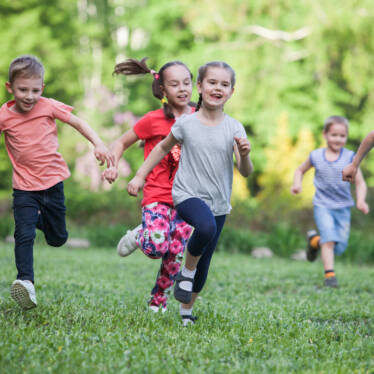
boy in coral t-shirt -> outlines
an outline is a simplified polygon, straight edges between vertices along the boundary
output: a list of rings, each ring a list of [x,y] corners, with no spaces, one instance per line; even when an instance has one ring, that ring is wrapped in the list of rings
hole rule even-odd
[[[99,137],[89,125],[71,113],[73,108],[55,100],[41,97],[44,87],[43,81],[44,69],[42,64],[33,56],[21,56],[12,61],[9,68],[9,80],[6,84],[7,91],[13,95],[14,99],[2,105],[0,109],[0,134],[4,133],[7,151],[13,167],[13,205],[15,224],[15,257],[18,274],[11,288],[11,296],[23,309],[29,309],[37,306],[34,284],[33,257],[33,245],[37,228],[43,231],[48,244],[57,247],[61,246],[66,242],[68,235],[66,229],[63,181],[70,176],[68,167],[58,150],[57,129],[55,119],[70,124],[94,145],[94,152],[96,157],[102,164],[106,161],[109,167],[113,162],[113,157]]]

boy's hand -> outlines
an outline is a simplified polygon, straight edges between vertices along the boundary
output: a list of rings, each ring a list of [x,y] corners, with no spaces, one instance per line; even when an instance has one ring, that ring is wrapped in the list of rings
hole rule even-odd
[[[291,193],[295,195],[300,193],[302,190],[301,186],[292,185],[291,188]]]
[[[144,179],[138,176],[135,176],[129,183],[127,187],[128,194],[131,196],[137,196],[139,191],[140,190],[142,189],[145,182]]]
[[[104,144],[99,144],[95,146],[94,150],[94,154],[97,160],[100,161],[100,166],[101,166],[106,162],[107,162],[107,166],[108,168],[112,166],[114,166],[114,156],[108,149]]]
[[[351,183],[354,183],[358,168],[351,163],[350,165],[345,166],[342,172],[342,177],[343,181],[347,181]]]
[[[356,205],[359,210],[365,214],[368,214],[369,212],[369,208],[368,204],[364,201],[357,201]]]
[[[247,138],[244,138],[234,137],[234,139],[237,145],[239,153],[241,157],[245,157],[249,154],[251,150],[251,146],[250,143]]]
[[[113,167],[108,168],[103,171],[101,176],[102,180],[106,180],[111,184],[117,179],[118,175],[118,171],[116,167],[112,166]]]

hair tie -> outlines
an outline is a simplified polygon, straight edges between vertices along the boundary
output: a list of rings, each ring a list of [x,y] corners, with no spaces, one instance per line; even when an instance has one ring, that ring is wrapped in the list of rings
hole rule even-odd
[[[159,79],[159,75],[155,70],[151,69],[150,72],[154,77],[154,79],[158,80]]]
[[[162,105],[163,104],[167,103],[167,100],[164,96],[161,100]]]

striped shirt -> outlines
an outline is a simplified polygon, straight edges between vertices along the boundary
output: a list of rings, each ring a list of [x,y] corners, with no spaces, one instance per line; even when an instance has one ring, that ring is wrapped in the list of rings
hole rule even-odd
[[[354,152],[345,148],[342,148],[338,159],[334,161],[328,161],[325,156],[326,148],[320,148],[310,152],[310,161],[315,169],[314,183],[316,190],[313,201],[313,205],[325,207],[331,209],[337,209],[355,206],[352,197],[350,183],[342,180],[342,171],[345,166],[351,163],[354,156]]]

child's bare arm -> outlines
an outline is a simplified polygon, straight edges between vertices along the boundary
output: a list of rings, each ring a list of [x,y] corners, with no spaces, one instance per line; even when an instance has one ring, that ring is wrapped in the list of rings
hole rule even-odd
[[[145,179],[151,171],[170,151],[174,145],[178,143],[176,139],[170,131],[168,136],[155,146],[142,165],[137,172],[135,176],[129,183],[127,188],[129,195],[133,196],[137,196],[138,192],[143,186],[145,182]]]
[[[363,140],[360,145],[355,156],[354,157],[351,164],[347,165],[343,170],[342,175],[343,180],[349,182],[354,183],[359,166],[362,160],[366,155],[374,146],[374,131],[370,131],[367,135]]]
[[[79,132],[88,140],[95,146],[94,152],[95,156],[101,163],[102,166],[106,161],[108,167],[114,164],[114,157],[94,130],[83,120],[71,113],[69,120],[66,122],[73,127]]]
[[[367,190],[367,186],[360,168],[359,168],[356,175],[355,185],[356,199],[356,204],[357,208],[365,214],[369,213],[369,207],[366,201]]]
[[[131,128],[112,144],[111,149],[114,159],[114,164],[103,171],[102,175],[102,179],[106,179],[109,183],[113,183],[117,179],[118,175],[118,163],[122,156],[123,152],[133,144],[139,139],[133,129]]]
[[[371,149],[373,148],[374,144],[374,131],[372,131],[368,133],[368,134],[361,143],[357,152],[352,162],[358,168],[362,160]]]
[[[234,152],[236,160],[238,170],[242,176],[247,177],[252,173],[253,169],[253,165],[250,158],[249,154],[251,150],[251,146],[250,143],[247,138],[242,138],[234,137],[236,144],[234,144]]]
[[[294,177],[293,184],[291,187],[291,193],[293,194],[297,194],[301,192],[302,190],[302,185],[303,175],[313,166],[310,161],[310,160],[309,156],[308,159],[301,164],[296,170],[294,174]]]

